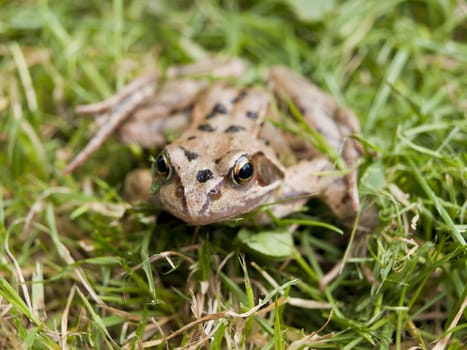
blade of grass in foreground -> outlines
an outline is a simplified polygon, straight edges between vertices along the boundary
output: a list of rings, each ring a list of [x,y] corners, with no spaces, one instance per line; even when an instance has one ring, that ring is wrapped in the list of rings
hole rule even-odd
[[[0,276],[0,295],[8,302],[12,305],[25,316],[37,326],[41,325],[41,321],[39,319],[29,308],[26,304],[21,298],[16,291],[8,282],[3,276]]]
[[[417,180],[427,196],[431,199],[436,209],[449,228],[449,232],[454,240],[465,247],[466,243],[456,226],[447,212],[441,204],[436,195],[425,180],[411,159],[407,159]]]

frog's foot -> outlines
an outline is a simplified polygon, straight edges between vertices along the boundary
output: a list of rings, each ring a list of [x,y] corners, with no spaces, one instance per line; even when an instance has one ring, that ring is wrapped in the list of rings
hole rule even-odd
[[[150,96],[154,94],[156,86],[157,74],[148,74],[137,79],[128,85],[119,93],[102,102],[96,104],[80,106],[76,109],[78,113],[100,116],[103,120],[101,127],[85,147],[67,166],[64,171],[64,175],[70,173],[85,162],[94,152],[98,150],[113,132],[122,124],[124,120],[130,116],[132,111]]]
[[[152,175],[150,169],[135,169],[126,175],[123,191],[124,196],[127,201],[132,202],[149,202],[152,196],[150,192],[151,187],[152,183]]]

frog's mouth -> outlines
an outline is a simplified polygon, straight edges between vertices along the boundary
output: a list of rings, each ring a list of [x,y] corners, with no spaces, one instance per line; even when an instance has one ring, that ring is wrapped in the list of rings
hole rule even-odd
[[[171,205],[164,204],[167,211],[168,211],[173,215],[189,224],[196,225],[205,225],[225,221],[239,217],[251,211],[249,208],[254,208],[262,204],[267,202],[270,197],[270,194],[265,194],[264,196],[243,202],[241,207],[233,208],[231,207],[227,208],[223,211],[213,212],[208,210],[208,209],[196,212],[190,211],[182,212],[178,211],[175,207],[171,207]]]
[[[223,179],[212,189],[208,193],[202,205],[194,206],[190,206],[190,201],[181,188],[177,190],[181,206],[178,206],[171,202],[162,200],[164,208],[173,215],[179,218],[189,224],[196,225],[205,225],[225,221],[236,218],[251,211],[253,209],[271,200],[272,193],[277,186],[272,184],[263,189],[263,194],[253,193],[248,196],[242,197],[241,201],[236,204],[231,201],[220,202],[222,195],[222,189],[229,185],[225,182],[229,180]]]

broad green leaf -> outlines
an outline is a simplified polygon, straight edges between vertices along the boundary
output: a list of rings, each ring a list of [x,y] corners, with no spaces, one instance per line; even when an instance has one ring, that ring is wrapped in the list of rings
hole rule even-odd
[[[386,185],[385,174],[385,168],[382,162],[379,161],[372,164],[366,169],[361,178],[360,183],[360,187],[366,190],[371,190],[369,191],[375,192],[381,189]]]
[[[243,244],[254,253],[267,257],[282,260],[292,255],[294,247],[292,234],[285,231],[269,231],[258,233],[252,232],[246,229],[242,229],[238,234],[238,238],[242,244]]]

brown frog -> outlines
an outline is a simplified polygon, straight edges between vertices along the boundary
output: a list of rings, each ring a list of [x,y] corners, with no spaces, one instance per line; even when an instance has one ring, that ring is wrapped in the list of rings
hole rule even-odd
[[[195,225],[202,225],[236,218],[266,205],[270,213],[261,212],[253,217],[254,222],[269,222],[271,214],[282,217],[299,210],[310,197],[317,197],[324,201],[338,218],[347,225],[351,225],[360,207],[357,189],[357,163],[362,153],[361,145],[350,136],[360,133],[359,122],[352,112],[339,106],[334,100],[305,78],[282,66],[270,67],[267,79],[267,88],[254,86],[240,87],[227,82],[229,77],[239,77],[245,74],[246,66],[241,59],[215,59],[209,61],[168,69],[164,82],[154,73],[138,78],[113,97],[101,103],[79,107],[78,112],[87,114],[100,115],[104,120],[100,129],[88,145],[70,164],[64,171],[69,173],[82,163],[116,130],[124,143],[136,143],[144,147],[164,147],[154,161],[152,173],[153,193],[156,202],[176,217]],[[136,178],[143,183],[143,192],[148,193],[150,185],[149,172],[138,172]],[[174,142],[168,143],[164,135],[167,129],[184,130]],[[302,123],[301,128],[290,122],[295,119]],[[307,131],[304,140],[303,129]]]

